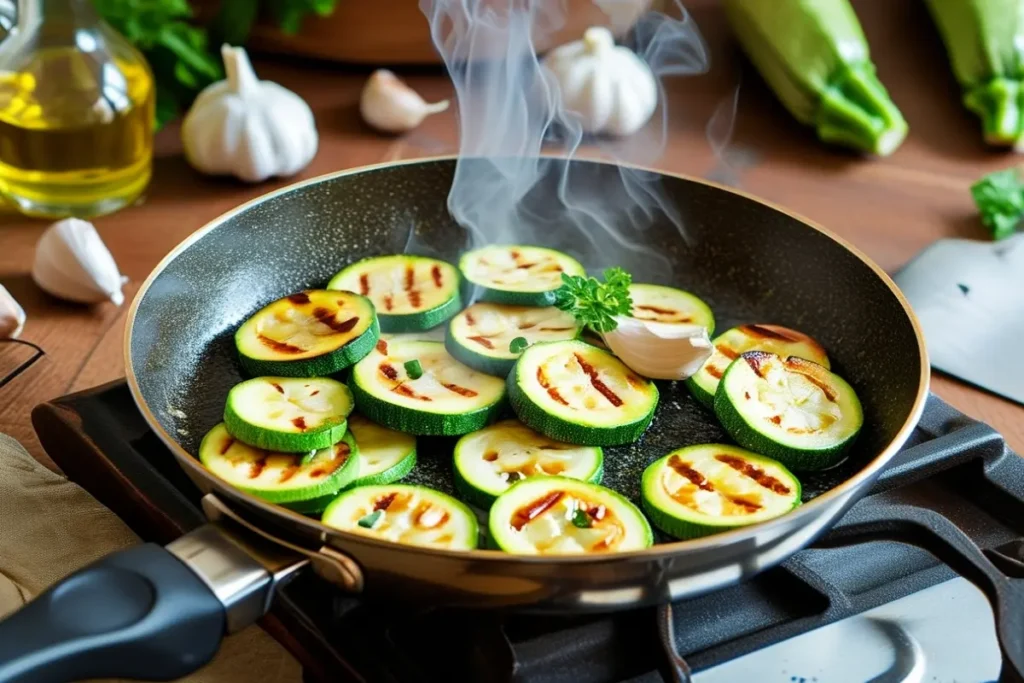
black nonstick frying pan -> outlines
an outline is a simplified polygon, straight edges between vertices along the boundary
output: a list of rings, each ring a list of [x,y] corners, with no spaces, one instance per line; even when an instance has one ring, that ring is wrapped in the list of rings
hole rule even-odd
[[[457,160],[446,158],[371,167],[322,177],[271,193],[222,216],[187,239],[158,266],[137,294],[128,319],[126,358],[128,383],[145,418],[203,492],[211,523],[165,547],[143,545],[112,555],[70,577],[0,624],[0,681],[60,681],[102,677],[175,678],[197,668],[212,657],[223,634],[247,626],[264,613],[278,584],[308,567],[344,590],[432,604],[570,612],[605,611],[668,602],[736,583],[782,561],[823,534],[863,494],[909,436],[920,416],[928,393],[929,371],[922,334],[906,301],[884,273],[856,250],[809,222],[749,196],[696,179],[663,174],[659,182],[685,222],[690,239],[684,242],[669,221],[650,227],[644,238],[674,263],[675,285],[693,291],[712,306],[720,329],[751,322],[774,323],[803,330],[825,345],[836,371],[854,386],[865,409],[865,426],[850,457],[834,469],[802,477],[805,504],[787,515],[755,526],[687,542],[663,542],[639,552],[571,557],[519,557],[488,550],[461,552],[398,545],[327,528],[317,521],[240,492],[207,472],[194,457],[203,434],[221,419],[226,391],[241,379],[231,336],[240,322],[271,300],[301,289],[321,286],[343,266],[369,255],[403,252],[412,230],[439,255],[454,261],[467,244],[466,232],[451,218],[445,205]],[[1003,646],[1012,669],[1024,664],[1021,592],[962,534],[935,513],[910,508],[895,518],[862,520],[844,528],[850,538],[883,534],[921,544],[956,563],[983,587],[997,608]],[[692,399],[682,383],[660,383],[661,399],[654,423],[638,443],[606,450],[605,483],[637,501],[640,474],[646,465],[679,446],[726,440],[715,420]],[[420,439],[420,462],[408,480],[451,492],[451,441]],[[614,164],[574,161],[595,177],[619,172]]]

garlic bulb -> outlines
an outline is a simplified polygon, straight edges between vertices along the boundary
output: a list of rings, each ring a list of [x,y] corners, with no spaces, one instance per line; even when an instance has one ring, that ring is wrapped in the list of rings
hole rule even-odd
[[[654,76],[647,64],[628,48],[615,45],[612,33],[605,27],[591,27],[586,31],[582,40],[563,45],[550,52],[543,61],[544,66],[558,88],[564,110],[577,117],[585,133],[621,136],[630,135],[644,126],[653,114],[657,105],[658,91]]]
[[[445,100],[435,103],[428,103],[417,93],[388,70],[380,69],[372,74],[363,88],[360,101],[360,112],[366,123],[380,131],[391,133],[406,132],[418,126],[427,116],[444,111],[449,107],[449,101]]]
[[[602,333],[602,337],[609,350],[633,370],[639,374],[652,379],[675,380],[686,379],[695,373],[713,353],[713,346],[709,338],[707,328],[697,325],[639,320],[631,317],[616,316],[617,327],[609,332]]]
[[[17,338],[20,334],[24,326],[26,315],[23,309],[6,288],[0,285],[0,339],[10,339]]]
[[[199,94],[183,121],[182,138],[186,159],[196,169],[209,175],[231,175],[248,182],[259,182],[274,176],[290,176],[305,168],[314,157],[318,146],[318,136],[312,111],[304,100],[291,91],[273,82],[259,80],[253,70],[245,50],[224,45],[220,48],[228,79],[208,86]]]
[[[82,303],[95,303],[108,300],[119,306],[124,302],[122,286],[127,280],[120,273],[112,256],[92,224],[86,221],[74,218],[68,218],[53,224],[45,231],[37,243],[34,262],[31,273],[33,279],[40,288],[53,296],[70,301]]]

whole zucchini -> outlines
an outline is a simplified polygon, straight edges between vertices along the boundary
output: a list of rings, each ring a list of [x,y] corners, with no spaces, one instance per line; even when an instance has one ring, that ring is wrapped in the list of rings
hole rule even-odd
[[[962,89],[964,105],[981,118],[985,141],[991,145],[1024,147],[1024,116],[1022,109],[1024,90],[1024,0],[925,0],[943,40],[955,75]]]
[[[883,156],[891,154],[905,139],[909,126],[877,77],[864,34],[848,0],[724,0],[730,24],[743,49],[780,100],[798,121],[814,127],[820,140]]]

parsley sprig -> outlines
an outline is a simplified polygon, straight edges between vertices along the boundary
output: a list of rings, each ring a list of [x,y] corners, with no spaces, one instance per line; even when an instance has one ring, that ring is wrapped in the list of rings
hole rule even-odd
[[[1024,183],[1017,169],[1012,168],[988,174],[971,186],[971,193],[984,225],[989,229],[996,240],[1004,239],[1015,233],[1024,216]]]
[[[563,284],[556,292],[555,307],[570,313],[580,322],[599,332],[608,332],[618,327],[614,317],[620,315],[630,315],[632,306],[629,290],[632,279],[629,273],[618,267],[614,267],[603,271],[604,283],[592,277],[572,276],[563,273],[561,277]]]

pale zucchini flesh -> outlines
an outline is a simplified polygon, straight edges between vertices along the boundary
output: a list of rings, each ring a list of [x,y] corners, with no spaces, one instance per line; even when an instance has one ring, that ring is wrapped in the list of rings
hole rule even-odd
[[[534,476],[562,476],[599,484],[603,471],[603,454],[601,448],[580,446],[555,441],[537,433],[516,420],[504,420],[464,436],[455,445],[453,461],[456,487],[463,499],[483,509],[488,508],[496,498],[517,482]]]
[[[422,486],[390,484],[353,488],[340,494],[323,513],[322,521],[325,525],[348,532],[402,544],[422,546],[453,550],[470,550],[478,547],[479,531],[476,516],[465,504],[440,492]]]
[[[475,288],[475,300],[516,305],[535,306],[551,306],[555,299],[554,293],[562,284],[562,275],[585,275],[585,270],[580,263],[566,254],[547,248],[522,245],[492,245],[470,251],[460,259],[459,268],[467,284]]]
[[[641,488],[643,508],[654,525],[670,536],[684,540],[766,521],[789,512],[801,503],[801,486],[796,477],[779,462],[737,447],[721,444],[705,444],[678,449],[651,464],[643,474]]]
[[[306,290],[278,299],[260,310],[239,327],[234,338],[241,364],[248,373],[255,376],[268,375],[310,377],[329,375],[352,365],[372,349],[379,335],[379,329],[373,305],[367,298],[347,292],[320,290]]]
[[[490,541],[507,553],[530,555],[598,554],[640,550],[653,544],[653,535],[650,525],[639,509],[624,497],[608,488],[565,477],[539,476],[523,480],[498,497],[491,508],[489,516]],[[582,527],[573,521],[579,511],[586,521],[586,527]]]
[[[521,338],[529,345],[545,342],[575,339],[579,335],[581,327],[571,314],[552,307],[532,307],[487,303],[476,303],[462,311],[450,321],[445,343],[452,356],[474,369],[505,378],[522,351],[513,352],[510,347],[514,339]]]
[[[359,473],[358,478],[352,481],[349,486],[389,484],[402,479],[413,469],[416,463],[416,440],[414,436],[385,428],[358,414],[354,414],[349,417],[348,428],[358,446]]]
[[[699,325],[706,328],[709,336],[714,333],[715,323],[713,312],[705,302],[689,292],[666,286],[638,283],[634,283],[628,288],[632,304],[631,317],[641,320],[669,324],[678,324]]]

